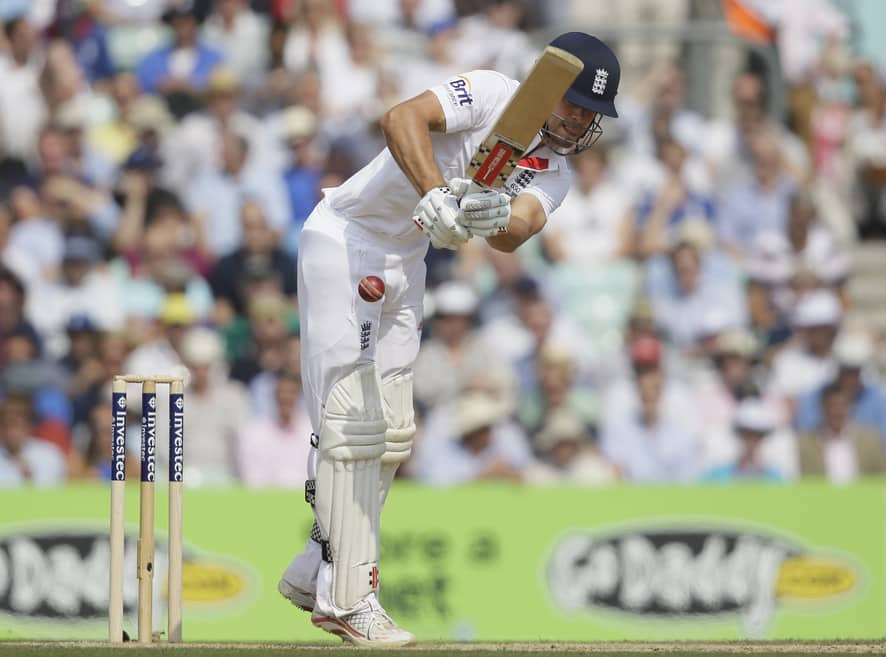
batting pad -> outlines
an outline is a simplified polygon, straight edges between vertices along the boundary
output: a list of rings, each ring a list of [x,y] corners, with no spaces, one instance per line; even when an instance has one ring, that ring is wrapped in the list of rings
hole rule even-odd
[[[398,467],[410,457],[416,426],[414,420],[413,389],[413,370],[406,370],[382,379],[382,393],[384,413],[387,424],[387,430],[385,436],[385,451],[382,457],[380,489],[380,504],[383,506]]]
[[[327,542],[327,559],[332,565],[332,603],[341,610],[350,609],[371,592],[377,589],[378,579],[379,525],[380,506],[378,489],[380,476],[381,458],[385,451],[385,438],[386,423],[383,414],[379,380],[373,363],[360,367],[339,381],[332,389],[326,403],[319,433],[314,512],[320,529]]]

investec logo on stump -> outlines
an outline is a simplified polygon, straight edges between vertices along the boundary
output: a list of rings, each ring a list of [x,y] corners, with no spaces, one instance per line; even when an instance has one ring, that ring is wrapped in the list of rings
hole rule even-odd
[[[114,411],[114,429],[113,442],[112,475],[114,480],[119,481],[125,481],[126,433],[127,412],[126,403],[126,393],[114,393],[112,403]]]
[[[179,394],[172,394],[170,397],[170,412],[172,439],[172,447],[170,457],[170,470],[169,475],[170,481],[177,482],[183,482],[183,433],[184,415],[183,410],[184,406],[183,395]]]
[[[143,393],[143,417],[141,441],[142,450],[141,461],[141,481],[146,482],[155,482],[156,431],[156,393]]]

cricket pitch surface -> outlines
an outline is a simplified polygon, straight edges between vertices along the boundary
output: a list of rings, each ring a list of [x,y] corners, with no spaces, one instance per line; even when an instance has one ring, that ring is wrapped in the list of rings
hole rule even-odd
[[[118,655],[130,657],[158,657],[168,655],[179,657],[253,657],[266,654],[301,654],[310,657],[391,657],[434,657],[446,655],[461,657],[537,657],[541,654],[553,656],[581,653],[621,657],[654,653],[671,657],[699,657],[717,654],[750,654],[760,657],[780,657],[788,655],[815,655],[826,654],[832,657],[866,654],[886,654],[886,640],[876,641],[830,641],[726,642],[644,642],[570,643],[544,641],[528,643],[423,643],[407,648],[380,650],[360,649],[340,644],[278,643],[223,644],[195,643],[142,645],[135,643],[113,645],[97,642],[0,642],[0,657],[84,657]]]

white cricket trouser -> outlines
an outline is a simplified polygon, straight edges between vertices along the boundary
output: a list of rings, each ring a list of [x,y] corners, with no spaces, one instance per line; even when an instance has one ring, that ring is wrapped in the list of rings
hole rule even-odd
[[[425,278],[424,256],[429,244],[423,235],[416,233],[416,239],[405,242],[370,232],[356,223],[336,214],[325,202],[321,202],[309,217],[301,233],[298,263],[298,293],[301,329],[301,373],[304,392],[314,432],[319,433],[325,404],[336,384],[361,366],[374,362],[380,378],[412,367],[419,348]],[[316,577],[316,609],[325,614],[342,614],[348,610],[336,608],[333,602],[333,565],[321,561],[318,573],[306,572],[308,583]],[[366,302],[358,293],[359,280],[368,275],[379,276],[385,283],[385,295],[381,301]],[[287,572],[295,573],[315,562],[310,544],[305,552],[294,559]],[[318,451],[312,448],[308,464],[308,479],[316,479]]]
[[[319,430],[323,405],[336,382],[360,365],[375,361],[382,377],[413,366],[419,348],[426,269],[424,259],[429,241],[416,230],[416,240],[406,242],[370,232],[353,221],[336,214],[325,201],[321,201],[309,217],[301,233],[298,263],[298,293],[301,345],[301,374],[305,396],[314,432]],[[368,274],[380,277],[385,283],[385,297],[379,302],[366,302],[357,293],[359,281]]]

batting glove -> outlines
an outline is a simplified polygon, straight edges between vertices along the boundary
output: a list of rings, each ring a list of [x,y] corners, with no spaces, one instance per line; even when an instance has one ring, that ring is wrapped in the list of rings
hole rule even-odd
[[[457,221],[472,235],[487,237],[506,232],[510,217],[510,195],[491,189],[478,189],[474,186],[475,191],[471,191],[471,180],[456,177],[448,182],[454,194],[460,199],[459,204],[461,211]]]
[[[458,221],[459,213],[459,206],[457,197],[451,193],[449,187],[435,187],[427,192],[417,205],[413,213],[413,220],[422,232],[428,233],[433,247],[455,250],[470,239],[471,235],[463,225]]]

